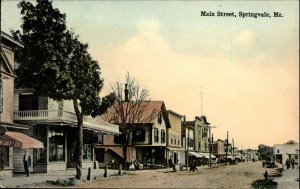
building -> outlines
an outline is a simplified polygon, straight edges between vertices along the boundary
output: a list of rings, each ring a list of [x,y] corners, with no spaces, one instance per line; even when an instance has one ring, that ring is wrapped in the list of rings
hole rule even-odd
[[[298,166],[300,165],[299,162],[299,143],[291,140],[283,144],[276,144],[273,146],[274,154],[274,158],[276,161],[277,162],[281,164],[285,164],[286,160],[289,159],[294,158],[295,162]]]
[[[1,60],[0,85],[0,177],[7,176],[12,176],[13,171],[15,171],[18,167],[22,166],[22,172],[24,171],[22,158],[24,154],[23,149],[28,149],[32,151],[32,148],[43,148],[43,144],[39,141],[32,138],[28,131],[30,130],[30,126],[14,123],[13,118],[13,112],[14,80],[16,76],[14,69],[14,48],[19,47],[23,48],[23,45],[4,32],[1,32],[1,55],[0,62]],[[24,132],[30,135],[30,136],[23,134]]]
[[[48,97],[36,95],[33,89],[16,89],[14,97],[15,102],[14,111],[14,121],[20,123],[30,125],[32,126],[30,131],[32,136],[43,142],[45,147],[44,149],[37,149],[32,152],[33,162],[33,172],[46,172],[60,170],[65,170],[68,168],[74,168],[75,164],[77,149],[76,150],[77,132],[77,118],[73,106],[72,101],[55,101]],[[119,127],[116,125],[100,121],[99,119],[86,116],[83,121],[83,159],[82,168],[93,167],[95,159],[94,144],[98,142],[98,136],[102,134],[119,134]],[[16,171],[21,171],[21,168]]]
[[[166,132],[170,125],[166,108],[163,101],[142,101],[138,102],[126,100],[125,101],[115,104],[107,110],[107,112],[100,117],[105,121],[119,125],[121,134],[118,136],[103,136],[103,142],[97,144],[97,151],[107,152],[105,153],[105,157],[98,157],[102,165],[117,161],[123,161],[125,156],[128,162],[130,162],[134,160],[148,167],[153,166],[166,166],[167,162],[166,149],[167,143]],[[130,139],[125,136],[131,136]],[[124,140],[128,139],[128,141]]]
[[[212,145],[212,154],[216,156],[216,158],[221,159],[223,159],[225,156],[225,154],[224,141],[220,139],[217,140],[212,142],[211,147]]]
[[[186,153],[184,147],[183,149],[182,136],[181,127],[181,123],[183,116],[171,110],[168,110],[168,117],[170,121],[170,128],[167,128],[167,159],[175,165],[181,164],[179,165],[184,166],[186,161]]]

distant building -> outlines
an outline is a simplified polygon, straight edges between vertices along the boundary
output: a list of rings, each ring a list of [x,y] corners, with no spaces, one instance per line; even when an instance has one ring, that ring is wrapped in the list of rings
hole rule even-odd
[[[299,165],[299,143],[297,143],[294,141],[291,140],[286,143],[282,144],[275,144],[273,148],[274,150],[274,157],[277,162],[283,164],[285,164],[286,160],[289,159],[294,158],[297,165]]]

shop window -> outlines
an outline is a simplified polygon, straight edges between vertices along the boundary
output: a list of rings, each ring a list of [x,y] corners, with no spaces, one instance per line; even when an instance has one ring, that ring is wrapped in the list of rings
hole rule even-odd
[[[8,167],[9,165],[9,147],[5,146],[0,146],[0,168]]]
[[[83,144],[83,160],[88,160],[92,161],[93,160],[92,156],[93,158],[92,148],[93,150],[93,145],[91,144]]]
[[[53,130],[49,130],[49,161],[64,161],[64,147],[65,149],[64,140],[64,135],[63,131]]]
[[[47,140],[47,130],[45,126],[39,126],[35,128],[36,135],[35,133],[37,140],[43,142],[44,146],[44,148],[35,149],[35,161],[38,163],[45,163],[47,158]]]

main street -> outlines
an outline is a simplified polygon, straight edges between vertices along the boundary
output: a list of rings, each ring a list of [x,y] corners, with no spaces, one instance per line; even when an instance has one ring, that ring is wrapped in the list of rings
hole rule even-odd
[[[263,168],[261,160],[256,162],[249,162],[239,163],[236,165],[225,165],[209,168],[206,166],[198,166],[198,171],[193,172],[185,171],[174,172],[171,168],[166,169],[129,171],[123,172],[123,176],[112,176],[117,174],[117,170],[109,170],[109,178],[104,178],[103,176],[104,170],[92,170],[93,174],[91,181],[76,181],[76,185],[70,187],[77,188],[252,188],[251,183],[260,179],[264,179],[263,173],[267,170],[270,175],[275,172],[275,168]],[[45,181],[54,181],[67,179],[67,180],[75,175],[75,170],[68,170],[50,174],[33,174],[29,177],[25,177],[25,175],[16,175],[9,179],[1,179],[0,182],[3,187],[8,187],[12,188],[21,187],[27,187],[31,188],[36,187],[40,188],[51,187],[62,187],[64,186],[47,184]],[[278,188],[298,188],[299,170],[297,167],[294,169],[285,170],[282,177],[276,177],[274,181],[278,182]],[[86,178],[87,170],[84,170],[84,178]]]

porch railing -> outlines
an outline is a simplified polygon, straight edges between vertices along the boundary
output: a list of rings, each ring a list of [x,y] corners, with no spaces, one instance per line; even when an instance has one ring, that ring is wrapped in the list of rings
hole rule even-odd
[[[75,114],[76,113],[60,110],[30,110],[26,111],[20,111],[14,112],[14,120],[17,121],[45,121],[49,122],[54,121],[63,121],[71,123],[75,125],[77,125],[77,118]],[[119,133],[119,126],[117,125],[112,124],[104,122],[100,122],[100,121],[94,118],[90,117],[84,117],[83,121],[83,125],[86,127],[93,129],[107,131],[105,132]]]

